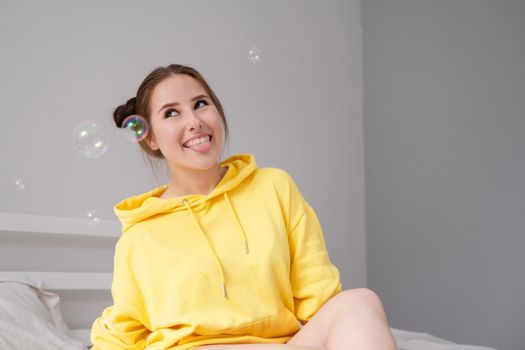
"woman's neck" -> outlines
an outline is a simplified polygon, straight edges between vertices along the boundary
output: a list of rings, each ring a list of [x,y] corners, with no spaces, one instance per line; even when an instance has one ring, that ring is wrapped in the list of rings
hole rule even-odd
[[[221,166],[217,163],[214,167],[204,170],[199,170],[189,169],[173,171],[171,173],[171,182],[166,191],[162,194],[161,198],[169,198],[194,194],[201,194],[206,195],[210,193],[220,181],[224,175],[227,169]]]

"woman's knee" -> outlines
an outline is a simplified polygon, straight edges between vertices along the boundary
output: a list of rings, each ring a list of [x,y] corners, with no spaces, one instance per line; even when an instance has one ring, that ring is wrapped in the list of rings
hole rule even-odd
[[[353,309],[351,310],[366,308],[364,309],[372,310],[384,316],[384,309],[381,301],[379,296],[373,291],[367,288],[356,288],[354,289],[345,290],[333,297],[334,306],[341,310],[342,309]]]

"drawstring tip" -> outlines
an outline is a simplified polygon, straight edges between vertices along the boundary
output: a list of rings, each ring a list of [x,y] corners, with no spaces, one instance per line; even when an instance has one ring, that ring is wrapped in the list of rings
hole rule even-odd
[[[224,283],[223,282],[222,287],[223,297],[226,298],[226,288]]]
[[[247,241],[244,241],[245,247],[245,253],[248,254],[249,254],[249,250],[248,243]]]

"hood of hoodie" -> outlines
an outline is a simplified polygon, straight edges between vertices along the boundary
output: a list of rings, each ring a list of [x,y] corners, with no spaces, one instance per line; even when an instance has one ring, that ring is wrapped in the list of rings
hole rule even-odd
[[[193,207],[203,204],[207,201],[228,191],[234,188],[254,172],[257,168],[255,160],[253,156],[249,154],[239,154],[226,159],[220,163],[220,166],[228,168],[225,175],[210,193],[206,195],[198,194],[163,199],[159,197],[166,191],[168,185],[163,185],[148,192],[130,197],[120,202],[114,207],[114,211],[122,224],[124,232],[134,225],[155,215],[182,210],[186,210],[186,203]]]

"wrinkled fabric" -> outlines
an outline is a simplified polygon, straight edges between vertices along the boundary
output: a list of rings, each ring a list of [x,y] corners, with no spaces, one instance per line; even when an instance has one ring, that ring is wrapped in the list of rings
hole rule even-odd
[[[21,277],[20,279],[0,279],[0,349],[19,350],[83,350],[88,349],[78,341],[67,336],[68,328],[64,322],[60,310],[59,298],[56,294],[43,290],[38,283]]]
[[[398,350],[495,350],[497,349],[482,346],[472,345],[457,344],[427,333],[415,332],[391,328],[392,334],[394,335],[397,345]]]

